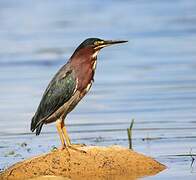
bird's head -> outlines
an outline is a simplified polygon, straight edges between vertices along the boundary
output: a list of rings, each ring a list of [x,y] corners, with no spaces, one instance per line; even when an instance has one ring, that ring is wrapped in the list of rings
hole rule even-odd
[[[78,46],[78,48],[74,51],[77,52],[85,48],[88,48],[89,50],[89,51],[93,52],[93,56],[96,56],[100,49],[101,49],[108,46],[121,43],[125,43],[129,41],[119,40],[105,40],[97,38],[89,38],[85,40]]]

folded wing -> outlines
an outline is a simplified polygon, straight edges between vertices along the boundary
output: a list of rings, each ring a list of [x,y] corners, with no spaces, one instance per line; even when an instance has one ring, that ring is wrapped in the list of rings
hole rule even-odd
[[[76,78],[73,71],[69,68],[65,68],[65,69],[62,68],[56,75],[52,80],[45,91],[41,101],[35,114],[31,122],[31,131],[34,131],[36,128],[36,135],[39,135],[45,119],[46,119],[56,111],[66,102],[71,98],[74,93],[77,84],[76,83]]]

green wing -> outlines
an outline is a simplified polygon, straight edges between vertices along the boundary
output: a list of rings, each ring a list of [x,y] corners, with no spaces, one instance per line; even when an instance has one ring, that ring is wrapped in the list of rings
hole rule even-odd
[[[51,115],[57,110],[66,102],[71,98],[73,94],[76,87],[76,79],[74,75],[74,72],[71,70],[64,71],[62,68],[53,79],[48,86],[45,92],[39,105],[36,113],[32,120],[31,125],[31,130],[33,131],[40,126],[40,122],[41,124],[40,131],[43,124],[44,123],[41,123],[43,118],[45,119]],[[38,133],[39,134],[41,132],[38,132]],[[37,135],[37,130],[36,133]]]

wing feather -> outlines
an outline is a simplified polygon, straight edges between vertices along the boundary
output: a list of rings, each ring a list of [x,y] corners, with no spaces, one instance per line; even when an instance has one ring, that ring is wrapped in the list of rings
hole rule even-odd
[[[41,130],[39,127],[42,127],[43,123],[43,120],[46,119],[56,111],[66,102],[71,98],[74,93],[77,84],[76,83],[76,78],[73,71],[69,68],[63,67],[56,75],[52,80],[45,91],[41,101],[35,114],[31,122],[31,131],[33,131],[37,128],[40,129],[38,133],[39,134]]]

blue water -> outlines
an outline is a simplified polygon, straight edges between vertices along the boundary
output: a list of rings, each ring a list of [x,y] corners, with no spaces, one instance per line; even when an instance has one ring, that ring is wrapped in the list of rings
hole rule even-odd
[[[153,177],[143,178],[147,179],[196,179],[196,162],[191,168],[191,156],[174,156],[191,153],[196,154],[196,0],[163,1],[159,0],[129,0],[101,1],[97,0],[71,1],[55,1],[49,0],[45,1],[23,0],[0,0],[0,170],[22,159],[48,151],[54,146],[59,146],[60,142],[54,124],[47,125],[43,129],[42,134],[38,137],[31,133],[29,129],[31,118],[39,103],[42,94],[48,83],[57,70],[65,63],[79,44],[88,37],[97,37],[105,39],[118,39],[129,40],[129,43],[104,49],[100,53],[98,57],[98,64],[95,76],[95,82],[90,92],[67,118],[66,123],[73,143],[81,143],[97,145],[111,145],[116,144],[128,147],[126,128],[130,126],[131,118],[135,119],[133,130],[133,146],[134,150],[153,157],[167,166],[168,169]]]

